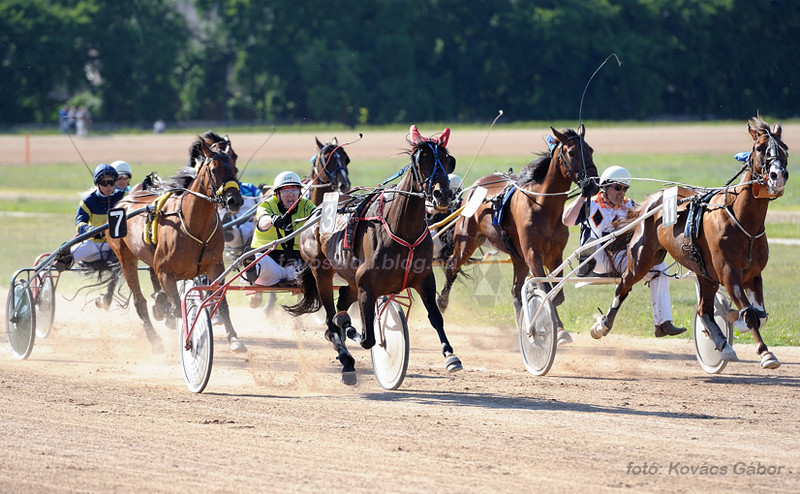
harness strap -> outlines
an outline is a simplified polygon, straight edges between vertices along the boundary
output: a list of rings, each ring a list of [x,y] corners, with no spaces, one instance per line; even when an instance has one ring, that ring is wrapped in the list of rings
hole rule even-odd
[[[765,235],[766,231],[765,229],[760,233],[756,235],[752,235],[748,232],[744,228],[737,219],[730,208],[727,204],[724,208],[725,211],[729,216],[737,227],[749,238],[748,259],[749,264],[752,260],[752,251],[754,240],[761,237]]]

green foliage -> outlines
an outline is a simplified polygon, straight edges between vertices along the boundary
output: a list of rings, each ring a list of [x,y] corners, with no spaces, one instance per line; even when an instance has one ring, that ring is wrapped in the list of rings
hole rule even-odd
[[[138,0],[130,3],[98,0],[0,0],[0,86],[0,123],[55,123],[56,109],[79,93],[88,93],[99,101],[92,110],[95,123],[146,123],[164,120],[235,120],[265,122],[337,122],[351,126],[368,121],[373,124],[415,121],[482,122],[503,108],[508,122],[583,117],[606,120],[679,117],[697,119],[750,117],[758,110],[781,119],[795,115],[800,65],[785,62],[794,59],[792,42],[800,33],[800,2],[712,0],[696,1],[654,0],[551,0],[532,2],[505,0],[474,2],[443,0],[348,2],[270,0]],[[621,66],[612,58],[602,70],[595,71],[612,52],[620,56]]]

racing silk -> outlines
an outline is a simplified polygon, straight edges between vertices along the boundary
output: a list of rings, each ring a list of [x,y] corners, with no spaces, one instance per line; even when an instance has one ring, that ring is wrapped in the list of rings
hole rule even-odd
[[[305,218],[307,218],[316,207],[313,202],[301,197],[291,215],[291,223],[286,222],[292,226],[279,232],[274,226],[265,231],[261,231],[255,227],[251,247],[256,248],[260,247],[274,241],[291,233],[296,229],[301,227],[305,222]],[[280,208],[277,194],[259,205],[256,212],[256,224],[261,217],[265,215],[271,216],[278,215],[283,215],[286,211]],[[299,242],[289,241],[290,247],[283,244],[285,249],[286,247],[299,252]]]
[[[634,206],[634,202],[626,197],[623,205],[619,207],[614,206],[605,200],[601,191],[599,192],[590,203],[588,220],[586,217],[586,209],[582,207],[577,220],[580,225],[586,220],[591,230],[591,239],[597,239],[613,231],[612,223],[615,218],[625,219],[628,209]],[[586,239],[582,239],[582,245]]]
[[[106,224],[108,211],[126,194],[124,190],[115,189],[114,193],[109,196],[102,195],[99,190],[95,190],[87,196],[81,200],[78,207],[75,220],[77,233],[79,235],[84,233],[91,229]],[[95,237],[94,242],[105,242],[104,238],[96,239]]]

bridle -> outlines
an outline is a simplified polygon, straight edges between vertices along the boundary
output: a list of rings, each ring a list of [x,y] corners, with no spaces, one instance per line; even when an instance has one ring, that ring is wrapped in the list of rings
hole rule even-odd
[[[337,151],[341,149],[342,145],[335,145],[329,143],[318,152],[315,161],[315,171],[317,176],[326,178],[328,183],[332,185],[336,185],[336,179],[337,175],[345,178],[347,182],[348,170],[346,165]],[[329,170],[328,167],[332,160],[336,165],[333,170]],[[324,160],[325,152],[332,147],[334,148],[329,152],[327,160]]]
[[[425,199],[429,200],[433,192],[434,181],[439,173],[443,176],[449,187],[449,177],[445,167],[439,155],[439,145],[436,141],[430,140],[425,140],[414,145],[416,149],[412,155],[412,160],[410,167],[415,184],[415,189],[423,192]],[[423,175],[420,166],[420,160],[424,150],[423,146],[427,146],[432,151],[434,158],[433,170],[427,178],[423,179]],[[442,148],[444,153],[448,154],[445,148]]]
[[[196,159],[199,181],[202,173],[206,173],[205,188],[206,195],[212,199],[212,201],[224,205],[225,203],[223,196],[226,191],[232,188],[238,191],[240,187],[239,183],[233,170],[233,159],[229,154],[222,152],[200,159]],[[218,160],[223,162],[225,169],[225,177],[220,185],[216,180],[210,168],[210,164]]]
[[[787,181],[789,173],[786,169],[788,162],[788,152],[779,144],[779,140],[771,131],[767,130],[754,142],[750,156],[745,165],[753,178],[753,192],[755,197],[765,197],[776,198],[783,195],[783,189],[776,193],[772,191],[774,180],[771,179],[771,171],[775,166],[783,175]],[[764,154],[764,162],[760,165],[756,163],[756,149],[760,140],[768,138],[767,148]],[[762,192],[761,187],[766,189]]]
[[[557,152],[559,164],[565,172],[568,178],[577,185],[581,185],[587,174],[587,169],[589,165],[593,165],[593,161],[587,164],[585,157],[585,141],[581,135],[576,134],[563,141],[559,141],[558,145],[553,149],[552,153],[554,156]],[[583,165],[582,169],[576,173],[573,171],[572,160],[564,156],[564,145],[574,139],[579,139],[579,144],[580,146]]]

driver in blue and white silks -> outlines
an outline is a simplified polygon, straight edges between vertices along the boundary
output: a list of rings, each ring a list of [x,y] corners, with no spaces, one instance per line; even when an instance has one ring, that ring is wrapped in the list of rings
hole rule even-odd
[[[94,182],[95,186],[79,203],[75,219],[77,234],[81,235],[96,227],[106,224],[108,212],[125,195],[125,191],[116,188],[118,173],[110,164],[99,164],[94,171]],[[73,263],[105,261],[115,256],[107,244],[105,232],[104,232],[71,247],[72,260],[64,260],[60,267],[67,270]]]
[[[562,217],[562,222],[568,226],[583,224],[588,225],[589,229],[588,235],[581,235],[581,245],[609,234],[613,231],[612,222],[617,218],[625,219],[628,211],[635,203],[625,195],[631,184],[631,175],[624,167],[611,166],[602,173],[599,182],[600,190],[594,198],[589,202],[588,215],[584,196],[580,196],[565,208]],[[685,328],[673,326],[669,287],[669,279],[666,273],[669,267],[663,262],[653,267],[643,280],[649,281],[655,331],[655,337],[672,336],[686,332]],[[603,249],[595,256],[595,274],[623,273],[627,262],[627,252],[624,250],[617,253],[612,261]]]

